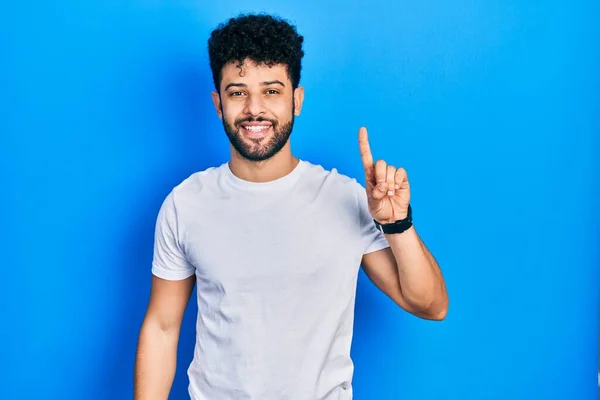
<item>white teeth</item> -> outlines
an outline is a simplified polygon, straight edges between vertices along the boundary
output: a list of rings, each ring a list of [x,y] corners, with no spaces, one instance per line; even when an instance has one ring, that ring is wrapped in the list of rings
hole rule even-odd
[[[269,126],[245,126],[245,129],[254,132],[259,132],[269,128]]]

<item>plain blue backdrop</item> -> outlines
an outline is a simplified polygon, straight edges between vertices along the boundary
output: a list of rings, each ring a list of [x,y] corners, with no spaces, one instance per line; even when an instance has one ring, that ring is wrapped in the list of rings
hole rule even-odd
[[[411,179],[416,226],[442,266],[451,299],[448,317],[443,323],[420,320],[398,309],[361,274],[358,287],[354,347],[356,400],[479,399],[595,399],[598,349],[598,203],[600,108],[600,3],[591,1],[370,1],[227,2],[173,1],[69,1],[56,2],[6,1],[0,7],[0,235],[2,279],[0,285],[0,399],[131,399],[135,346],[148,299],[154,223],[160,204],[170,189],[193,172],[227,161],[228,143],[210,101],[211,80],[206,51],[207,36],[218,23],[243,11],[270,11],[293,21],[306,39],[302,84],[306,90],[305,106],[291,137],[296,155],[364,181],[357,143],[358,127],[368,126],[374,156],[406,168]],[[192,357],[196,306],[192,301],[185,315],[172,399],[187,398],[186,368]]]

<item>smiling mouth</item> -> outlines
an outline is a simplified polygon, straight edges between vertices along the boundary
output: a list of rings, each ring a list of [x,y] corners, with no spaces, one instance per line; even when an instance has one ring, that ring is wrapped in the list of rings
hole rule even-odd
[[[242,128],[247,131],[249,132],[258,133],[268,130],[271,126],[272,125],[242,125]]]
[[[262,139],[266,137],[270,131],[272,124],[263,122],[259,123],[253,122],[255,123],[245,123],[240,126],[243,133],[246,137],[253,139]]]

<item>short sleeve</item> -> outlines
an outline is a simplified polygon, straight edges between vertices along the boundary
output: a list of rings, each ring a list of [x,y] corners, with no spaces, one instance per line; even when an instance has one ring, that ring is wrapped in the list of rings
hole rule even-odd
[[[358,207],[358,211],[360,226],[361,243],[363,249],[363,254],[367,254],[373,252],[386,248],[390,246],[383,233],[376,227],[372,217],[368,208],[368,204],[366,190],[360,183],[356,182],[355,184]]]
[[[154,249],[152,265],[152,273],[156,276],[168,280],[181,280],[192,276],[195,272],[195,268],[189,263],[179,242],[178,225],[177,214],[175,205],[173,192],[171,192],[164,201],[159,211],[155,228]]]

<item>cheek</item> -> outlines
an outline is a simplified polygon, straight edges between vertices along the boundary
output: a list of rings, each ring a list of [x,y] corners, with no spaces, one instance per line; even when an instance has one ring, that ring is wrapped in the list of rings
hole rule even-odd
[[[291,98],[288,102],[286,98],[286,101],[280,101],[274,102],[267,107],[270,112],[278,119],[286,120],[290,118],[291,113],[293,113],[293,108]]]
[[[240,107],[236,104],[231,104],[223,103],[222,106],[222,110],[223,118],[227,121],[233,123],[233,121],[241,116],[243,109],[244,108]]]

